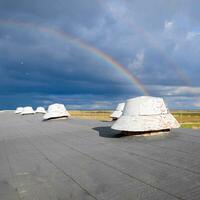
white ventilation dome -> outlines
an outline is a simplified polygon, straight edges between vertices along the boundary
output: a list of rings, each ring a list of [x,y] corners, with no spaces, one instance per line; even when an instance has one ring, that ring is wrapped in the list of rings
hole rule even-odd
[[[22,115],[26,115],[33,114],[35,113],[32,107],[28,106],[26,107],[24,107],[22,112],[21,113]]]
[[[70,116],[69,112],[68,112],[63,104],[59,104],[55,103],[57,104],[53,104],[48,107],[48,111],[47,112],[43,117],[44,121],[45,120],[57,118],[68,117]]]
[[[119,103],[116,109],[110,116],[111,117],[114,119],[117,119],[121,116],[124,109],[125,103]]]
[[[178,128],[181,126],[180,125],[177,121],[169,112],[162,98],[153,97],[145,96],[141,96],[143,97],[138,97],[127,100],[126,103],[122,116],[115,122],[111,128],[116,130],[125,131],[135,132],[146,131],[156,131],[174,128]]]
[[[15,114],[19,114],[23,111],[23,107],[17,107],[16,111],[15,109]]]
[[[36,111],[34,112],[39,113],[46,114],[45,108],[43,107],[37,107]]]

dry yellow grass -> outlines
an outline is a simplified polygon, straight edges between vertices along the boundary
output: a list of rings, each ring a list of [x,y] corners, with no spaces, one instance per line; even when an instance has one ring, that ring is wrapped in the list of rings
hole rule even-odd
[[[175,111],[177,112],[172,112],[172,113],[177,120],[181,123],[200,123],[200,111],[195,111],[197,112],[191,111]]]
[[[111,121],[110,114],[111,116],[112,111],[104,110],[92,110],[88,111],[84,110],[71,110],[69,111],[71,115],[73,118],[86,119],[94,120],[107,121]]]
[[[200,111],[173,111],[172,113],[175,118],[177,119],[183,128],[200,128]],[[71,110],[70,113],[71,114],[73,118],[85,119],[96,120],[105,121],[109,121],[113,120],[110,118],[110,116],[112,112],[111,110]]]

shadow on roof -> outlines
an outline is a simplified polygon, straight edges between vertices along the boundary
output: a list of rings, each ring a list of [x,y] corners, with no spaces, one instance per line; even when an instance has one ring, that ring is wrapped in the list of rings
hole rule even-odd
[[[109,127],[111,126],[108,126],[104,127],[96,127],[92,129],[99,132],[99,136],[101,137],[112,138],[117,138],[124,137],[126,136],[119,131],[114,130]]]

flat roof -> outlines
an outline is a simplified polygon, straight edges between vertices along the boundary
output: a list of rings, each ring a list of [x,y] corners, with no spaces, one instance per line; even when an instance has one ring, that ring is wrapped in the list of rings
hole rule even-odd
[[[111,200],[142,199],[157,200],[176,199],[185,199],[187,200],[200,199],[200,131],[188,129],[174,129],[168,134],[159,135],[150,137],[123,136],[119,132],[109,129],[113,122],[103,122],[97,121],[72,119],[48,121],[42,121],[42,115],[38,114],[22,116],[8,111],[0,114],[0,199],[5,200],[10,199],[14,200],[27,199],[43,199],[41,200],[56,199],[64,200],[71,199],[106,199]]]

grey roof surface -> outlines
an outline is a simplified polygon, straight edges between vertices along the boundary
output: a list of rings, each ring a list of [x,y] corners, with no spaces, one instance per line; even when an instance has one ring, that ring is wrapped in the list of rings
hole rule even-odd
[[[146,137],[140,137],[130,136],[124,137],[118,132],[110,129],[111,123],[85,120],[68,119],[66,120],[42,121],[42,115],[34,115],[26,116],[16,115],[11,112],[0,113],[0,200],[21,200],[19,199],[31,200],[35,199],[40,200],[66,200],[70,199],[83,200],[97,199],[118,200],[123,200],[148,199],[155,200],[192,199],[200,200],[200,132],[188,129],[174,129],[171,133],[158,136]]]

